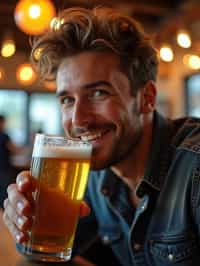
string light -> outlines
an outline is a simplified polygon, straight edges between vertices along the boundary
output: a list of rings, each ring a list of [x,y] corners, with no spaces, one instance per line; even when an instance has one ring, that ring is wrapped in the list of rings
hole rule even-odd
[[[192,69],[196,70],[200,69],[200,57],[198,55],[192,54],[187,54],[183,57],[183,61],[184,65]]]
[[[16,74],[17,79],[20,83],[24,85],[28,85],[32,84],[35,80],[36,79],[36,75],[30,64],[26,63],[28,64],[23,64],[18,67]]]
[[[189,33],[188,33],[185,31],[180,31],[177,36],[177,41],[178,45],[184,48],[188,48],[191,47],[191,39]]]
[[[160,57],[163,61],[168,62],[169,62],[173,61],[174,57],[173,50],[169,47],[171,46],[165,45],[163,45],[160,49]]]
[[[188,62],[188,66],[192,69],[196,70],[200,69],[200,60],[199,56],[195,55],[191,55],[189,58]]]
[[[13,40],[5,40],[2,45],[1,50],[1,54],[2,56],[8,58],[6,57],[10,57],[14,55],[16,50],[15,44]]]

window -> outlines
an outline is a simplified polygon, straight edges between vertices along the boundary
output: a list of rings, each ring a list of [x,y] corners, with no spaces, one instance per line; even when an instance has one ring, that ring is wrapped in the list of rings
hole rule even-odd
[[[200,74],[197,73],[188,77],[186,80],[186,109],[187,115],[195,116],[196,117],[200,117]]]
[[[27,109],[27,95],[26,93],[22,91],[12,90],[0,90],[0,113],[6,116],[6,128],[7,132],[14,142],[20,145],[25,144],[26,140],[27,132],[26,115]]]
[[[41,132],[49,134],[58,134],[58,135],[63,133],[61,122],[60,106],[55,94],[51,93],[33,93],[29,94],[25,91],[13,90],[6,90],[0,89],[0,114],[5,115],[6,119],[6,130],[9,135],[14,142],[19,145],[27,144],[32,141],[33,137],[36,132]]]
[[[29,114],[30,118],[30,132],[32,133],[41,132],[49,134],[61,134],[62,131],[61,126],[60,108],[59,103],[55,95],[56,94],[44,93],[33,93],[30,97],[30,110]]]

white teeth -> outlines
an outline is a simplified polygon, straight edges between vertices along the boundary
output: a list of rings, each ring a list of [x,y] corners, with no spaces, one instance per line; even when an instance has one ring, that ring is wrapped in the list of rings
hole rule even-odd
[[[101,133],[97,133],[99,134],[85,136],[81,136],[81,140],[84,141],[91,141],[96,139],[100,137],[101,137],[102,134]]]

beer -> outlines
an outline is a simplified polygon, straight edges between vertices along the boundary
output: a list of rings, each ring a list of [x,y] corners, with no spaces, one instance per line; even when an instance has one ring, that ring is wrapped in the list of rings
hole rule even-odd
[[[32,255],[34,254],[39,259],[52,261],[67,260],[70,258],[76,227],[79,215],[80,203],[83,197],[87,182],[88,174],[90,165],[91,145],[78,142],[73,143],[71,140],[67,145],[60,146],[47,144],[42,146],[36,139],[36,141],[33,152],[31,167],[31,173],[36,181],[37,189],[34,195],[36,206],[36,210],[30,235],[30,241],[26,244],[25,253]]]

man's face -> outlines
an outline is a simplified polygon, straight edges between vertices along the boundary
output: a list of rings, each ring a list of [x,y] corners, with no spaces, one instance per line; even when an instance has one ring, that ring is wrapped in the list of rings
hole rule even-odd
[[[92,169],[101,169],[114,164],[125,158],[134,147],[140,138],[142,129],[140,118],[139,109],[135,97],[131,95],[130,83],[126,75],[122,73],[118,57],[111,53],[84,52],[74,56],[64,59],[59,67],[57,74],[57,93],[61,103],[62,121],[65,132],[67,137],[80,139],[93,143]]]

